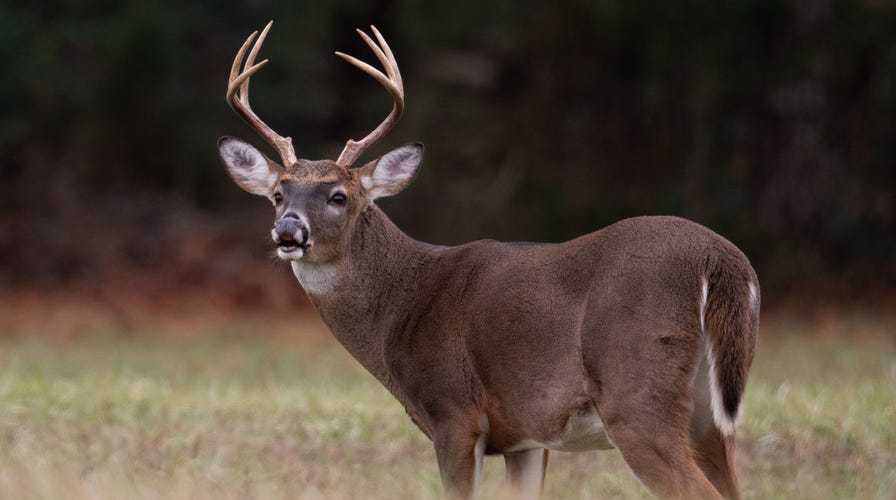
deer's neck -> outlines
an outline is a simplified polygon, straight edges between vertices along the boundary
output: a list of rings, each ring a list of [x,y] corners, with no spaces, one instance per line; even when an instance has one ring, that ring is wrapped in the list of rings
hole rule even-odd
[[[350,241],[346,258],[339,263],[328,265],[294,262],[293,270],[325,323],[344,346],[363,366],[389,388],[393,389],[385,364],[387,339],[410,320],[421,273],[434,256],[437,247],[416,241],[401,232],[377,206],[371,206],[360,215]]]

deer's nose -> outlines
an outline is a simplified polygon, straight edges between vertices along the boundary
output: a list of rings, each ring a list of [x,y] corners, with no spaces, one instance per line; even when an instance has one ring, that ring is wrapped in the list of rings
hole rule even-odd
[[[289,212],[276,222],[272,232],[272,237],[275,243],[280,244],[285,241],[293,241],[300,245],[304,245],[307,241],[309,236],[308,228],[304,225],[295,213]]]

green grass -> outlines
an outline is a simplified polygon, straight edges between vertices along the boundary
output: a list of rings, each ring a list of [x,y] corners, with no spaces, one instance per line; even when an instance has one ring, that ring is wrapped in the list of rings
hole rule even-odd
[[[390,498],[439,496],[441,490],[434,455],[427,439],[413,426],[401,407],[308,317],[261,320],[249,317],[230,322],[201,321],[188,324],[103,324],[57,335],[54,324],[0,325],[9,335],[0,338],[0,498]],[[753,498],[891,498],[896,487],[896,344],[891,324],[859,316],[842,318],[820,338],[810,337],[815,329],[805,322],[782,319],[766,322],[748,390],[738,436],[737,464],[744,495]],[[552,452],[544,495],[549,498],[639,498],[647,495],[615,451],[573,454]],[[495,497],[501,489],[504,462],[499,458],[487,458],[483,497]],[[302,334],[273,338],[257,332],[284,329]]]

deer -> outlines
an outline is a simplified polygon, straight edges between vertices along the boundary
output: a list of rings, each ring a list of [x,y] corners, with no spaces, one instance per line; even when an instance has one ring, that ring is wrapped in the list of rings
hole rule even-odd
[[[320,317],[344,348],[400,402],[415,425],[431,440],[445,492],[452,498],[469,498],[477,492],[484,455],[504,455],[508,487],[516,497],[537,498],[542,492],[549,451],[618,450],[634,475],[651,493],[662,498],[741,498],[733,462],[735,432],[759,329],[760,291],[757,276],[746,256],[735,245],[702,225],[674,216],[642,216],[627,219],[563,243],[508,243],[485,239],[455,246],[438,246],[414,240],[399,229],[374,202],[399,193],[412,182],[422,163],[424,148],[420,143],[402,145],[356,168],[353,164],[396,125],[405,107],[403,82],[394,54],[380,32],[371,25],[372,36],[356,30],[383,66],[384,72],[348,54],[335,54],[377,80],[393,98],[392,111],[361,141],[349,140],[336,161],[297,159],[291,138],[278,135],[255,114],[249,103],[249,79],[269,61],[254,62],[272,23],[252,33],[235,55],[226,92],[228,105],[279,155],[275,160],[243,140],[223,136],[218,142],[219,156],[233,181],[248,193],[268,198],[276,211],[270,235],[279,258],[287,262]]]

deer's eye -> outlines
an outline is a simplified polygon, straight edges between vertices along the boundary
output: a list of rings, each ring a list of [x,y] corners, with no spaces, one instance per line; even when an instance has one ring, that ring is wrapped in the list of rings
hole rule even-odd
[[[341,193],[335,193],[329,200],[328,202],[335,205],[340,206],[345,205],[347,199],[345,194]]]
[[[273,197],[275,204],[279,205],[282,201],[283,197],[281,193],[279,192],[275,192]]]

